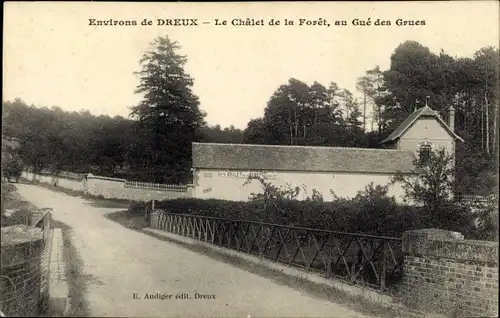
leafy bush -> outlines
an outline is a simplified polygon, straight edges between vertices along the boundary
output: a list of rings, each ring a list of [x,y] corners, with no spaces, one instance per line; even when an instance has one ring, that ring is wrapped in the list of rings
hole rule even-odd
[[[23,170],[24,166],[18,155],[14,155],[6,156],[4,157],[2,154],[2,177],[5,177],[9,182],[13,179],[17,182],[18,182]]]
[[[475,220],[476,226],[473,233],[470,234],[474,239],[483,240],[498,241],[498,198],[491,197],[485,202],[477,202],[472,205],[477,212],[475,214],[476,219]]]
[[[400,237],[405,231],[426,228],[437,228],[461,232],[468,238],[475,239],[491,239],[491,231],[496,229],[485,221],[481,228],[474,227],[474,220],[477,216],[472,212],[468,206],[449,202],[440,204],[437,210],[424,206],[420,207],[398,204],[393,197],[389,196],[387,187],[370,184],[364,190],[359,192],[353,199],[337,198],[331,202],[325,202],[320,199],[309,198],[303,201],[296,200],[287,188],[278,188],[274,186],[266,189],[262,195],[254,195],[249,202],[240,202],[212,199],[207,200],[188,198],[160,201],[155,201],[155,207],[176,214],[188,214],[239,220],[263,222],[343,232],[362,233],[381,236]],[[139,213],[144,213],[145,204],[140,204],[131,205],[131,210],[135,210]],[[268,183],[262,182],[265,188]],[[283,196],[281,190],[287,194]],[[146,203],[151,206],[151,202]]]
[[[182,198],[180,199],[167,200],[155,202],[155,208],[167,210],[169,213],[198,215],[223,218],[247,220],[250,221],[263,221],[262,218],[265,215],[259,210],[257,205],[251,203],[211,199],[207,200],[188,198]],[[268,222],[271,219],[267,219]]]

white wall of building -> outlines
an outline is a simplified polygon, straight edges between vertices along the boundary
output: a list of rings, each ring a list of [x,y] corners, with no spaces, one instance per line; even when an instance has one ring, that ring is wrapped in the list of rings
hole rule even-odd
[[[344,173],[279,171],[270,173],[276,175],[272,178],[266,180],[277,186],[285,186],[288,182],[292,187],[306,185],[307,195],[311,196],[314,188],[323,194],[324,201],[332,201],[333,199],[330,190],[333,190],[338,197],[352,198],[356,195],[358,191],[362,191],[371,181],[376,185],[388,185],[391,175],[385,174],[355,173]],[[231,176],[227,176],[226,170],[206,169],[197,169],[195,172],[195,198],[209,199],[211,198],[238,201],[247,201],[251,193],[262,193],[262,188],[258,180],[252,180],[250,184],[244,185],[246,179],[245,175],[238,177],[234,172]],[[402,203],[402,197],[405,193],[400,185],[395,185],[389,188],[389,195],[395,196],[398,201]],[[304,200],[307,197],[302,189],[298,199]]]
[[[402,135],[398,142],[397,148],[400,150],[409,150],[417,152],[419,148],[420,143],[427,142],[431,144],[434,150],[444,147],[449,154],[455,154],[455,141],[445,128],[434,118],[420,118]]]

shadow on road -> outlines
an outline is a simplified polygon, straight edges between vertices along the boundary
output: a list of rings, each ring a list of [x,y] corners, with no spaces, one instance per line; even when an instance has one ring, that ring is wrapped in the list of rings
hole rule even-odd
[[[90,207],[100,208],[121,209],[126,209],[128,208],[130,204],[119,202],[112,201],[104,199],[85,199],[88,200],[87,205],[92,206]]]
[[[108,219],[118,223],[123,226],[129,229],[137,230],[142,232],[142,229],[148,227],[148,223],[144,219],[144,215],[134,215],[128,212],[128,210],[122,210],[124,211],[119,211],[111,213],[105,214],[104,217]]]

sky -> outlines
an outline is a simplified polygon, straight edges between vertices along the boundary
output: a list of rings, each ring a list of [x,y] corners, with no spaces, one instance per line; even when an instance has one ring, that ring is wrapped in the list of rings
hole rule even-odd
[[[13,2],[4,2],[3,101],[20,98],[27,103],[39,106],[58,106],[67,111],[87,110],[96,115],[129,116],[129,107],[140,101],[141,96],[133,93],[139,81],[134,72],[141,70],[139,60],[155,37],[167,35],[181,46],[180,53],[189,58],[184,70],[194,78],[193,92],[200,98],[200,108],[207,113],[207,124],[244,129],[251,118],[262,117],[267,102],[274,91],[293,77],[310,85],[315,81],[327,86],[333,81],[343,88],[355,92],[356,79],[378,64],[383,70],[390,68],[390,56],[398,45],[408,40],[416,40],[437,54],[441,49],[452,56],[470,57],[480,48],[488,45],[499,46],[499,3],[495,1],[465,1],[427,2],[361,2],[191,3]],[[89,26],[89,19],[106,20],[136,20],[139,26]],[[173,26],[157,25],[157,19],[198,19],[198,26]],[[391,26],[353,26],[352,19],[369,19],[373,22],[378,19],[391,21]],[[265,26],[231,25],[232,19],[247,19],[264,20]],[[321,18],[331,26],[298,26],[299,19],[317,20]],[[424,26],[396,26],[397,19],[426,21]],[[348,26],[333,26],[335,20],[347,20]],[[268,26],[270,19],[281,20],[281,25]],[[143,19],[153,20],[153,25],[141,26]],[[215,25],[215,19],[228,21],[228,25]],[[294,20],[295,25],[284,25],[284,19]]]

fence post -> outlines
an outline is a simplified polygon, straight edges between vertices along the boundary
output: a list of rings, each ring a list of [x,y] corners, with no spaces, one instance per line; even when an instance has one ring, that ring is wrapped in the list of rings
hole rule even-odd
[[[156,209],[155,208],[155,201],[153,198],[152,203],[152,210]]]
[[[380,287],[382,293],[384,291],[386,286],[385,285],[387,266],[387,259],[388,255],[387,250],[387,242],[384,242],[383,245],[383,250],[382,267],[382,271],[380,277]]]

